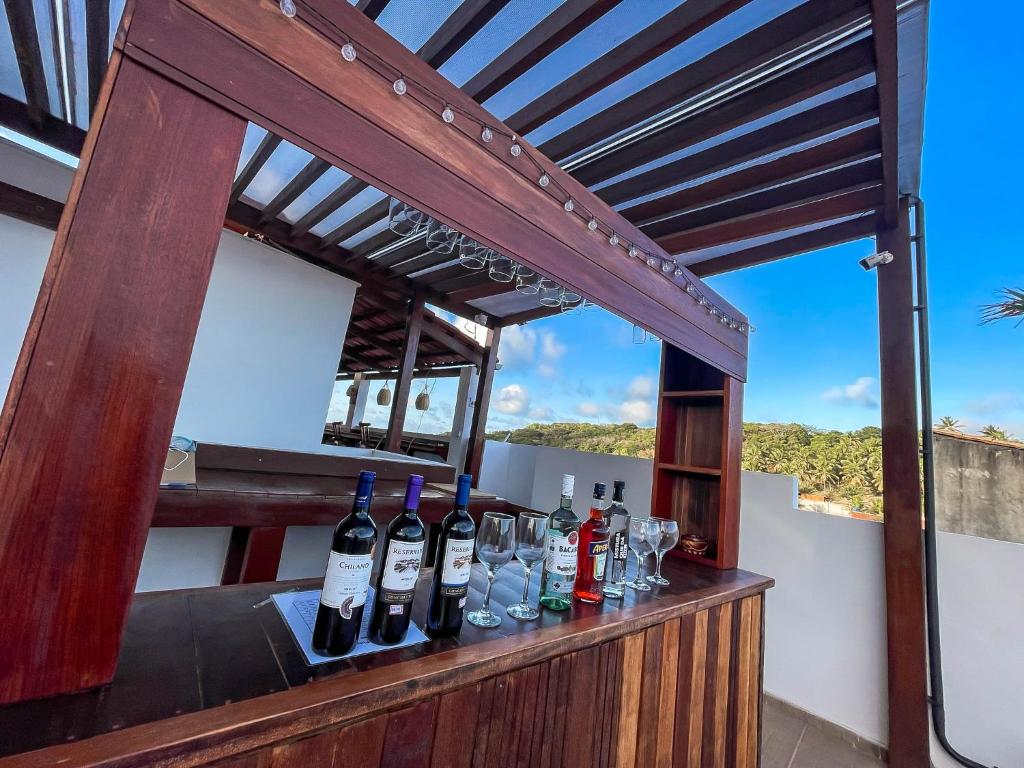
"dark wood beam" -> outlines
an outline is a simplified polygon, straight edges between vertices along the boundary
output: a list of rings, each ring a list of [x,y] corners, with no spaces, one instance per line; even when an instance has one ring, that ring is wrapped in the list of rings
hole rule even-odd
[[[399,361],[399,368],[384,446],[384,450],[396,452],[400,450],[405,419],[421,333],[423,326],[425,311],[424,295],[418,293],[410,303],[407,328]]]
[[[809,203],[772,211],[760,212],[666,236],[658,239],[659,243],[671,253],[681,253],[743,240],[849,216],[876,209],[881,203],[882,194],[880,185],[839,194]]]
[[[597,195],[607,203],[614,205],[697,179],[701,177],[778,151],[795,144],[821,137],[871,119],[877,116],[877,97],[873,87],[866,87],[840,98],[825,103],[719,144],[608,185],[597,191]]]
[[[109,34],[110,0],[93,0],[86,5],[86,29],[87,69],[89,93],[89,107],[91,111],[95,106],[106,67],[109,59],[111,48]]]
[[[352,347],[347,345],[343,348],[341,357],[343,362],[348,358],[372,369],[378,369],[392,360],[394,356],[390,355],[381,359],[377,359],[366,356],[363,352],[367,350],[357,350],[350,348]]]
[[[321,240],[325,246],[339,244],[388,216],[390,198],[386,197],[384,199],[372,205],[353,218],[326,234]]]
[[[484,355],[478,379],[474,408],[465,463],[465,472],[473,475],[473,487],[478,486],[484,451],[487,419],[498,358],[501,329],[500,327],[488,331]]]
[[[425,238],[418,237],[386,253],[376,257],[371,262],[375,269],[386,269],[397,268],[406,262],[428,253],[425,244]]]
[[[691,264],[690,269],[699,276],[706,277],[753,266],[843,243],[868,237],[875,232],[876,220],[875,216],[865,216],[791,236],[786,238],[732,252],[724,255]]]
[[[898,166],[898,126],[899,122],[898,105],[898,45],[896,3],[891,0],[871,0],[872,39],[875,53],[876,79],[881,130],[885,199],[883,209],[883,214],[887,227],[896,226],[897,206],[899,191]]]
[[[292,228],[293,235],[299,236],[303,235],[332,213],[368,187],[367,183],[355,177],[351,177],[329,194],[306,214],[298,220]]]
[[[508,4],[509,0],[464,0],[448,16],[437,30],[417,52],[417,55],[435,69],[443,65],[489,21]]]
[[[584,184],[590,186],[763,117],[771,115],[812,97],[822,94],[835,87],[849,83],[873,71],[871,40],[862,40],[848,45],[729,98],[667,127],[647,134],[632,143],[625,144],[572,171],[572,175]]]
[[[220,234],[230,186],[245,132],[245,121],[129,60],[112,62],[54,244],[0,419],[0,590],[25,596],[6,612],[0,654],[0,699],[2,703],[57,694],[108,683],[113,678],[124,624],[131,603],[167,450]]]
[[[229,199],[231,204],[236,203],[283,140],[278,136],[268,131],[254,152],[232,184]]]
[[[451,378],[458,377],[465,366],[439,367],[417,367],[414,372],[414,378]],[[369,381],[393,380],[397,374],[397,369],[379,372],[375,370],[371,373],[364,373],[363,379]],[[335,378],[340,381],[350,380],[354,377],[355,373],[343,372]]]
[[[556,315],[561,313],[560,307],[539,306],[534,308],[509,315],[500,318],[501,327],[506,327],[512,325],[524,324],[539,319]]]
[[[0,214],[7,215],[50,230],[56,230],[64,207],[64,204],[0,181]]]
[[[283,548],[287,526],[250,527],[237,526],[232,528],[231,537],[220,584],[245,584],[272,581],[276,580]]]
[[[870,186],[881,185],[881,165],[877,158],[852,164],[747,195],[687,212],[644,227],[644,231],[655,238],[694,231],[704,227],[723,227],[735,222],[742,228],[742,220],[746,217],[767,214],[793,207],[805,205],[824,198]]]
[[[402,275],[413,275],[423,270],[447,263],[457,258],[457,255],[427,251],[392,268],[391,273]],[[429,284],[432,288],[436,281],[441,279],[436,276],[442,274],[443,270],[439,270],[413,279],[419,284]],[[462,267],[457,262],[447,269],[454,267]]]
[[[368,237],[354,246],[350,250],[354,258],[363,258],[379,250],[392,242],[396,235],[388,229],[382,231]],[[322,247],[331,247],[332,244],[322,241]]]
[[[515,283],[501,283],[488,279],[474,285],[449,291],[448,295],[456,300],[466,302],[495,296],[512,292],[515,290]]]
[[[387,6],[390,0],[359,0],[356,4],[357,9],[361,11],[370,19],[375,21]]]
[[[32,0],[6,0],[4,3],[16,58],[31,118],[35,123],[50,112],[49,96],[45,78],[42,57],[37,34],[35,13]]]
[[[747,195],[815,173],[821,172],[878,154],[880,146],[878,125],[871,125],[836,138],[787,155],[733,172],[621,210],[623,215],[639,227],[670,217],[737,197]]]
[[[443,319],[427,312],[423,326],[423,333],[462,357],[469,362],[476,364],[480,363],[485,350],[478,342],[463,333]]]
[[[263,208],[262,217],[263,221],[269,221],[277,217],[331,167],[329,163],[314,156],[294,178],[290,180],[280,192]]]
[[[687,2],[670,11],[653,23],[628,39],[620,43],[573,75],[560,82],[508,118],[506,122],[513,130],[526,134],[700,32],[738,8],[746,5],[749,0],[696,0]]]
[[[893,768],[909,768],[929,765],[929,729],[926,663],[925,614],[920,460],[918,425],[914,292],[908,205],[905,197],[900,203],[895,227],[878,229],[877,248],[893,253],[893,262],[877,268],[878,284],[883,497],[888,673],[889,765]]]
[[[461,89],[481,104],[502,89],[617,5],[622,0],[567,0],[495,58],[466,83]]]
[[[50,146],[77,157],[81,152],[85,137],[85,131],[78,127],[48,113],[43,113],[0,92],[0,123],[14,131],[30,137]]]
[[[806,2],[726,44],[652,84],[629,95],[613,105],[542,143],[538,148],[548,156],[560,160],[662,113],[670,108],[695,98],[731,80],[753,72],[810,41],[818,39],[865,15],[867,11],[866,0],[830,0],[826,2]]]

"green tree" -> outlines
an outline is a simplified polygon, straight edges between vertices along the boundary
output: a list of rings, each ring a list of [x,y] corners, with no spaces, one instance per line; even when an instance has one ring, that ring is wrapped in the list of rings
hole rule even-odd
[[[981,318],[982,325],[1005,319],[1017,319],[1016,326],[1020,326],[1024,319],[1024,289],[1003,288],[999,293],[1001,300],[982,307]]]
[[[943,416],[935,426],[940,429],[950,431],[961,432],[961,423],[956,419],[949,416]]]
[[[1004,430],[995,426],[990,424],[985,426],[980,430],[980,434],[985,437],[992,439],[1006,441],[1011,439],[1010,435]]]

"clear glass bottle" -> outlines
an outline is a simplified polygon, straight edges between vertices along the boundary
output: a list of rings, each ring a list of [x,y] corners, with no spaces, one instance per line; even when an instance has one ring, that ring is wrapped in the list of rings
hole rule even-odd
[[[540,603],[545,607],[552,610],[568,610],[571,606],[572,595],[576,576],[580,521],[572,509],[572,502],[574,486],[574,475],[564,474],[562,478],[561,500],[558,508],[550,514],[546,542],[546,552],[542,577]]]
[[[628,561],[628,533],[630,514],[624,505],[624,492],[625,482],[621,480],[614,481],[612,503],[605,511],[605,518],[610,531],[608,562],[603,592],[606,597],[621,598],[625,595],[626,572]]]

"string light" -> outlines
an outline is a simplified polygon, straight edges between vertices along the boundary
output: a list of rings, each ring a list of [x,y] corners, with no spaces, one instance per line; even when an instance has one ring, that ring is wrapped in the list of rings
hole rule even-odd
[[[585,219],[588,231],[595,232],[602,230],[610,232],[607,241],[610,246],[623,248],[630,257],[644,260],[650,268],[661,273],[665,278],[676,281],[682,279],[684,291],[701,306],[706,307],[728,327],[743,333],[753,332],[755,328],[719,309],[691,282],[686,279],[686,271],[671,258],[664,259],[640,249],[635,243],[623,243],[618,234],[611,227],[585,211],[578,211],[577,215]],[[540,175],[535,177],[539,186],[544,189],[551,187],[554,197],[564,199],[563,209],[570,214],[576,211],[575,203],[564,188],[545,171],[542,163],[523,147],[516,134],[487,125],[470,112],[454,107],[428,86],[415,81],[416,89],[414,99],[422,102],[421,94],[433,99],[441,119],[446,124],[454,124],[456,111],[480,126],[480,140],[484,143],[493,143],[496,133],[508,139],[510,156],[516,158],[525,156]],[[393,90],[399,97],[408,94],[408,85],[401,73],[372,50],[364,48],[362,61],[377,74],[392,81]],[[350,39],[340,46],[340,56],[348,63],[356,62],[358,56],[354,43]],[[294,18],[297,13],[296,0],[279,0],[280,11],[286,18]],[[342,39],[348,35],[333,25]]]

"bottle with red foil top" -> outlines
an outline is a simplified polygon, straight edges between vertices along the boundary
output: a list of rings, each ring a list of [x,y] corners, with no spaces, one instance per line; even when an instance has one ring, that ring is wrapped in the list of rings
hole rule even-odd
[[[604,483],[596,483],[594,489],[594,497],[588,520],[580,526],[576,582],[572,593],[574,598],[583,602],[595,604],[603,602],[604,598],[603,589],[609,546],[610,529],[605,520],[605,498],[606,487]]]
[[[396,644],[404,639],[410,623],[412,606],[419,575],[426,534],[426,530],[418,516],[418,507],[424,479],[421,475],[410,475],[407,485],[403,511],[388,526],[383,543],[383,557],[376,581],[374,608],[369,627],[369,639],[376,644]]]

